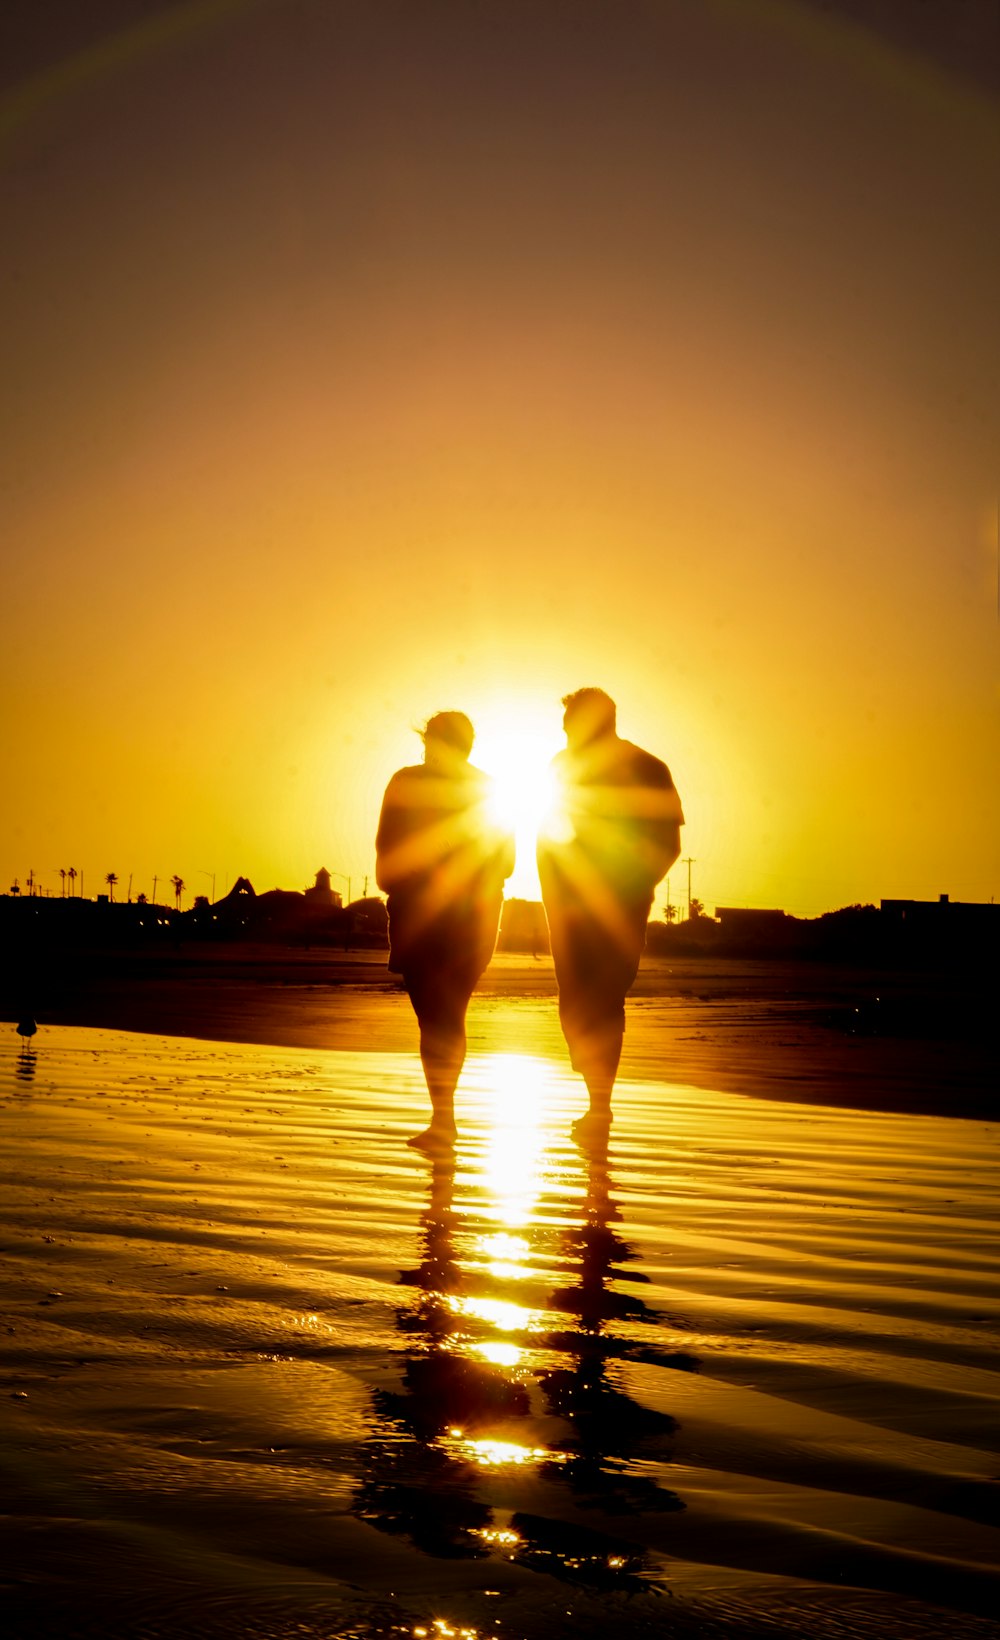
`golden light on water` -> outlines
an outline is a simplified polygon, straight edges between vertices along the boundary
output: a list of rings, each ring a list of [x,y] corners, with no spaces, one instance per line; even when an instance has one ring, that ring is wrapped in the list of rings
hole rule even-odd
[[[531,1250],[527,1238],[500,1231],[479,1239],[478,1247],[483,1255],[491,1274],[507,1274],[511,1272],[514,1279],[525,1274],[521,1264]]]
[[[459,1456],[484,1468],[512,1466],[517,1467],[544,1462],[566,1462],[566,1454],[544,1447],[534,1447],[507,1440],[485,1437],[469,1438],[458,1430],[453,1430],[439,1443],[454,1448]]]
[[[490,1527],[474,1529],[472,1534],[492,1547],[507,1548],[515,1547],[524,1541],[521,1534],[509,1528]]]
[[[489,1274],[497,1280],[511,1281],[524,1279],[528,1273],[527,1269],[521,1266],[507,1263],[498,1262],[488,1266]]]
[[[476,1351],[482,1358],[494,1365],[509,1368],[516,1368],[524,1357],[524,1351],[518,1346],[510,1343],[495,1341],[490,1341],[477,1346]]]
[[[478,1632],[475,1628],[466,1626],[454,1627],[445,1619],[435,1619],[430,1626],[415,1626],[412,1632],[415,1640],[442,1640],[477,1640]]]
[[[504,1232],[500,1232],[483,1238],[478,1242],[478,1251],[482,1252],[485,1269],[489,1275],[498,1280],[522,1281],[529,1273],[528,1261],[530,1253],[529,1243],[524,1237],[510,1235]]]
[[[495,1327],[502,1332],[529,1331],[535,1313],[523,1306],[508,1300],[475,1296],[449,1299],[449,1305],[455,1314],[473,1317]]]
[[[486,1074],[493,1102],[492,1123],[483,1164],[483,1184],[493,1200],[487,1211],[513,1231],[529,1224],[541,1189],[540,1167],[543,1148],[543,1127],[549,1083],[548,1069],[541,1059],[526,1055],[495,1055],[487,1056]],[[506,1244],[508,1262],[516,1262],[515,1238],[511,1237]]]

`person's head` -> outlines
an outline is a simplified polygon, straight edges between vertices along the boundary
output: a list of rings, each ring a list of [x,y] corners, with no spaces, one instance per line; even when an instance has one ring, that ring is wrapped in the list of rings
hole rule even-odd
[[[474,730],[471,721],[464,713],[456,711],[446,711],[435,714],[429,718],[421,733],[425,751],[425,759],[429,762],[467,762],[474,742]]]
[[[562,702],[564,709],[563,725],[569,748],[579,750],[616,733],[616,703],[600,688],[586,687],[564,696]]]

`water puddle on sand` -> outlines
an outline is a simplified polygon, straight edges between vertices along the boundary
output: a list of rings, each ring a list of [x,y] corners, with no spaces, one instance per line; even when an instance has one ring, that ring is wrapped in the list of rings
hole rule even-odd
[[[340,1637],[607,1634],[760,1635],[985,1636],[999,1601],[996,1457],[986,1446],[998,1404],[996,1126],[774,1104],[647,1082],[620,1085],[610,1151],[587,1156],[569,1140],[580,1092],[557,1062],[515,1053],[470,1056],[460,1094],[460,1139],[453,1159],[426,1161],[403,1142],[426,1118],[419,1068],[409,1055],[319,1053],[50,1028],[25,1080],[12,1053],[0,1090],[0,1266],[5,1606],[23,1635]]]

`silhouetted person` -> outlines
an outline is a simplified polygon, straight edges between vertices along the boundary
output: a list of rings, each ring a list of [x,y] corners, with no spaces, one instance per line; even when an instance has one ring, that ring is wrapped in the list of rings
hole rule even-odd
[[[390,950],[389,970],[401,974],[419,1023],[421,1059],[432,1106],[431,1126],[408,1142],[426,1150],[450,1145],[455,1137],[454,1093],[466,1054],[465,1019],[471,993],[490,960],[496,941],[504,882],[514,866],[514,840],[490,816],[491,781],[468,761],[474,738],[472,724],[462,712],[442,712],[430,718],[423,732],[424,763],[400,769],[390,780],[383,801],[376,842],[376,880],[388,897]]]
[[[538,845],[538,866],[559,992],[560,1019],[574,1069],[583,1076],[591,1099],[587,1114],[573,1125],[577,1137],[589,1143],[605,1141],[611,1121],[611,1100],[624,1034],[624,999],[636,976],[655,888],[680,853],[681,805],[666,764],[616,734],[616,705],[601,689],[585,688],[563,698],[567,748],[553,760],[557,796]]]

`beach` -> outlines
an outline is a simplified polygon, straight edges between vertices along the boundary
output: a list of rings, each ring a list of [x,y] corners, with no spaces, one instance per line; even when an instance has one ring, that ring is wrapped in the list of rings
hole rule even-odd
[[[645,954],[629,998],[621,1075],[759,1097],[910,1113],[1000,1117],[1000,1054],[993,1028],[992,974],[978,967],[888,971],[849,964],[699,957],[666,960]],[[130,950],[19,950],[9,956],[0,1005],[15,1024],[14,1002],[44,1023],[97,1026],[156,1034],[319,1050],[415,1052],[417,1028],[399,979],[387,972],[385,951],[185,942]],[[557,1015],[557,990],[551,958],[497,952],[478,986],[469,1008],[468,1033],[472,1053],[531,1052],[568,1064]]]
[[[6,1026],[2,1090],[2,1355],[5,1631],[17,1636],[144,1637],[524,1637],[576,1635],[983,1637],[997,1633],[997,1153],[1000,1128],[990,1121],[823,1102],[831,1066],[820,1064],[808,1101],[708,1086],[677,1074],[686,1061],[710,1079],[704,1042],[655,1050],[663,1031],[642,1025],[643,988],[630,1005],[631,1060],[622,1070],[608,1155],[586,1156],[569,1137],[582,1094],[566,1063],[548,997],[482,995],[474,1006],[453,1167],[406,1148],[427,1110],[405,997],[359,990],[341,998],[341,1040],[291,1045],[44,1023],[29,1055]]]

